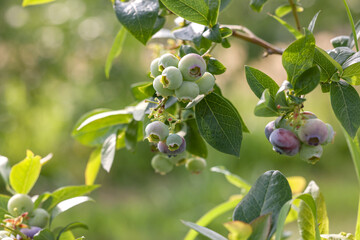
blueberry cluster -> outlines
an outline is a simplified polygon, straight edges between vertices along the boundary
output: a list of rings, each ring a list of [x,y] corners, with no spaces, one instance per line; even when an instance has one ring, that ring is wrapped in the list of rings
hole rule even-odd
[[[157,148],[160,153],[154,156],[151,162],[151,164],[155,171],[161,174],[165,174],[171,171],[175,166],[184,164],[189,171],[193,173],[199,173],[206,167],[206,163],[205,159],[197,157],[192,157],[187,159],[186,151],[186,142],[184,138],[178,134],[175,133],[171,134],[169,133],[169,129],[167,125],[160,121],[154,121],[147,125],[145,129],[146,138],[151,142],[157,144]]]
[[[20,232],[26,236],[31,239],[48,224],[50,217],[49,213],[45,209],[39,208],[34,209],[34,204],[32,200],[28,195],[22,194],[16,194],[10,198],[7,205],[8,211],[13,218],[6,219],[7,224],[6,225],[10,228],[15,229],[19,228]],[[4,237],[0,239],[14,239],[10,232],[4,230],[0,232],[0,236]],[[15,239],[22,239],[20,235]]]
[[[335,132],[330,124],[326,124],[315,116],[312,112],[302,112],[296,118],[291,120],[281,117],[268,123],[265,128],[265,134],[267,138],[273,146],[273,150],[281,154],[284,154],[290,156],[294,156],[299,152],[300,158],[314,164],[319,160],[323,152],[322,146],[332,142],[335,136]]]
[[[168,156],[164,154],[158,154],[153,157],[151,163],[152,166],[157,173],[164,175],[168,173],[173,170],[174,166],[179,166],[185,164],[186,169],[192,173],[197,174],[199,173],[206,168],[206,160],[202,158],[198,157],[194,157],[188,158],[185,152],[175,156]]]
[[[193,100],[200,94],[207,94],[212,91],[215,83],[215,77],[210,73],[206,71],[206,62],[200,55],[193,53],[188,54],[179,60],[174,54],[167,53],[153,60],[150,66],[151,75],[154,79],[153,86],[158,95],[164,97],[173,96],[177,97],[179,101],[188,102]]]

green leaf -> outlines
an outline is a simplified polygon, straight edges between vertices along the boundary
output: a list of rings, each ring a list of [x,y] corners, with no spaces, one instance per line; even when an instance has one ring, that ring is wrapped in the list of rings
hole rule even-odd
[[[259,217],[266,214],[271,213],[272,224],[271,228],[271,232],[270,237],[276,228],[277,219],[280,211],[283,205],[292,198],[292,193],[288,182],[285,176],[281,172],[271,170],[273,171],[268,171],[258,178],[255,183],[252,187],[249,192],[242,200],[235,209],[233,215],[233,220],[237,220],[242,221],[249,223]]]
[[[155,91],[153,87],[153,83],[151,82],[139,82],[141,83],[136,83],[131,85],[131,88],[133,96],[138,100],[142,100],[153,96],[155,93]]]
[[[127,127],[126,131],[125,132],[125,140],[126,148],[130,151],[134,151],[138,140],[138,121],[134,120],[132,120]]]
[[[57,240],[75,240],[75,238],[72,232],[69,230],[70,231],[65,231],[65,232],[61,234],[60,238]]]
[[[250,190],[251,186],[250,184],[249,184],[243,179],[239,176],[228,171],[225,167],[221,166],[216,166],[209,169],[213,172],[224,174],[228,182],[239,188],[243,190],[242,193],[245,194]]]
[[[95,181],[99,171],[101,164],[101,149],[102,148],[98,147],[92,152],[87,163],[85,171],[85,184],[88,185],[93,185]]]
[[[170,11],[183,18],[189,21],[200,24],[204,25],[208,25],[209,23],[208,17],[209,15],[209,8],[205,1],[193,0],[179,0],[175,1],[171,0],[161,0],[161,1]]]
[[[13,189],[18,193],[24,194],[28,194],[36,182],[40,174],[41,168],[40,160],[41,158],[40,156],[36,156],[30,151],[28,151],[25,159],[12,167],[10,174],[10,184]]]
[[[230,200],[220,204],[210,210],[201,217],[196,223],[198,225],[202,226],[206,226],[212,222],[213,220],[227,212],[232,211],[241,199],[237,198],[232,198]],[[184,240],[193,240],[197,237],[198,233],[194,230],[190,230],[185,237]]]
[[[208,28],[202,35],[202,36],[211,41],[216,43],[220,43],[222,42],[222,38],[218,23],[211,28]]]
[[[228,99],[224,98],[222,99],[227,102],[233,109],[233,111],[237,113],[239,120],[240,118],[241,123],[242,131],[246,133],[250,133],[250,130],[249,130],[241,116],[235,107]],[[221,94],[221,91],[220,94],[217,95],[223,96]],[[215,89],[214,92],[215,93],[216,93]],[[214,89],[216,86],[215,84]]]
[[[159,4],[157,0],[131,0],[127,2],[116,0],[114,5],[114,9],[117,17],[121,24],[138,40],[145,45],[154,33],[153,29],[157,19],[158,15],[159,8]]]
[[[205,0],[205,1],[207,4],[209,9],[207,18],[209,23],[210,28],[211,27],[217,24],[220,7],[221,1],[219,0]]]
[[[350,39],[349,36],[338,36],[330,40],[330,41],[332,44],[334,48],[341,47],[347,47],[349,43]]]
[[[81,143],[88,146],[101,146],[108,136],[117,131],[126,127],[126,124],[116,124],[116,115],[111,117],[111,111],[107,109],[97,109],[85,114],[79,119],[74,128],[72,132],[72,136]],[[132,115],[126,111],[126,114],[117,116],[120,122],[126,122],[126,123],[132,119]],[[77,129],[85,122],[90,120],[95,122],[93,123],[89,122],[89,126],[86,126],[82,129]],[[101,119],[101,116],[105,116],[104,119]],[[106,117],[106,114],[110,115]]]
[[[279,89],[279,87],[275,81],[270,77],[264,73],[257,69],[247,66],[245,66],[245,72],[247,81],[251,89],[258,98],[262,98],[261,97],[265,89],[269,89],[269,92],[272,97],[275,97],[276,94]]]
[[[226,70],[226,68],[221,62],[216,59],[212,57],[210,57],[207,63],[207,71],[213,74],[214,75],[219,75],[223,74]]]
[[[250,5],[250,6],[254,11],[261,12],[262,9],[264,5],[267,1],[268,0],[251,0]]]
[[[186,150],[190,153],[203,158],[207,158],[208,154],[207,148],[206,144],[201,136],[197,125],[195,119],[190,119],[186,121],[187,130],[186,131],[185,140],[187,144]]]
[[[221,96],[215,93],[211,93],[205,97],[202,101],[195,106],[195,113],[197,125],[202,136],[210,145],[219,151],[239,157],[242,138],[242,124],[238,114],[231,104]]]
[[[307,205],[310,209],[315,220],[317,223],[316,204],[314,200],[310,194],[302,194],[297,196],[294,199],[290,200],[284,204],[280,211],[277,223],[277,226],[275,240],[281,240],[283,235],[283,231],[286,220],[286,218],[288,214],[292,204],[295,200],[299,199],[306,203]],[[315,225],[315,239],[317,240],[321,240],[319,229],[317,225]]]
[[[253,231],[251,225],[240,221],[232,221],[223,224],[225,228],[229,231],[228,238],[228,239],[233,240],[248,240]]]
[[[24,7],[34,5],[38,5],[48,3],[55,1],[56,0],[23,0],[22,5]]]
[[[265,89],[261,97],[254,110],[254,114],[257,116],[266,117],[278,116],[279,114],[278,109],[277,109],[273,98],[270,94],[269,89]]]
[[[291,5],[287,4],[285,5],[279,6],[275,11],[276,16],[280,18],[286,15],[292,11],[292,9]],[[304,9],[302,7],[298,6],[296,6],[297,12],[303,12]]]
[[[60,214],[76,206],[86,202],[92,201],[94,200],[89,197],[85,196],[79,196],[81,197],[77,197],[65,200],[61,202],[52,210],[51,215],[51,219],[53,219]]]
[[[96,114],[91,116],[81,123],[79,127],[76,128],[76,132],[88,132],[105,128],[116,125],[129,123],[132,119],[132,114],[128,113],[130,112],[126,110],[118,110],[116,111],[109,111]]]
[[[334,82],[331,84],[331,88],[330,92],[332,108],[336,116],[342,125],[351,137],[354,138],[360,125],[360,98],[356,90],[350,85],[344,81]]]
[[[52,232],[48,229],[44,229],[39,232],[39,233],[35,235],[33,239],[36,240],[55,240],[55,238]]]
[[[61,237],[67,232],[68,232],[73,229],[79,228],[88,229],[88,226],[85,224],[78,222],[74,222],[69,224],[68,225],[61,229],[58,235],[57,236],[56,240],[59,240],[63,239]]]
[[[51,210],[57,205],[61,202],[65,200],[81,196],[89,193],[98,188],[101,185],[90,185],[92,186],[86,185],[82,185],[78,186],[69,186],[60,188],[51,193],[50,198],[43,203],[42,208],[43,208],[50,211]]]
[[[200,226],[194,223],[185,221],[182,220],[182,223],[187,226],[193,229],[203,235],[207,237],[212,240],[227,240],[226,238],[215,232],[214,231],[202,226]]]
[[[232,0],[221,0],[220,11],[224,10],[230,3]]]
[[[10,198],[11,197],[6,195],[0,194],[0,221],[4,220],[5,218],[5,214],[9,214],[7,210],[7,205],[8,201]]]
[[[359,85],[360,83],[360,52],[358,52],[354,54],[345,61],[342,66],[344,69],[344,71],[341,77],[349,82],[350,84],[355,85]]]
[[[194,53],[199,54],[199,53],[196,49],[189,45],[181,45],[179,49],[179,56],[182,57],[190,53]]]
[[[308,30],[313,33],[317,19],[320,12],[319,10],[314,16],[310,23],[308,27]]]
[[[101,162],[103,169],[109,172],[112,166],[115,155],[116,150],[117,134],[115,133],[113,133],[106,139],[102,147],[101,152]]]
[[[320,81],[320,71],[318,66],[313,66],[315,67],[310,68],[301,74],[296,81],[294,85],[294,89],[296,94],[299,95],[304,95],[309,93],[312,91],[319,85]]]
[[[326,204],[323,196],[319,188],[315,182],[311,181],[308,185],[304,192],[305,193],[309,193],[313,198],[315,200],[317,213],[317,217],[320,234],[328,234],[329,232],[329,220],[327,214]],[[304,205],[303,201],[301,204],[300,202],[300,210],[303,205]]]
[[[252,227],[253,231],[251,235],[248,239],[249,240],[267,240],[268,236],[270,232],[271,224],[271,213],[264,215],[257,218],[250,223],[251,227]]]
[[[303,37],[303,34],[299,31],[293,27],[285,21],[282,19],[276,16],[270,14],[268,14],[276,20],[287,29],[290,33],[294,35],[296,39],[299,39]]]
[[[322,81],[326,81],[332,77],[334,73],[338,70],[341,73],[343,70],[340,64],[333,59],[329,54],[317,46],[315,49],[314,58],[314,63],[318,65],[321,69],[321,75],[320,80]]]
[[[312,33],[306,30],[306,35],[292,43],[284,52],[282,58],[282,62],[288,76],[288,81],[293,85],[296,80],[302,73],[308,69],[313,66],[313,62],[315,50],[315,41],[314,37]]]
[[[346,60],[352,56],[355,52],[349,48],[347,47],[338,47],[332,50],[328,51],[329,55],[337,62],[341,65],[343,65]]]
[[[117,34],[114,41],[110,51],[108,54],[105,66],[105,73],[107,78],[109,78],[110,72],[114,59],[120,55],[122,51],[127,32],[126,32],[125,28],[121,28],[119,32]]]

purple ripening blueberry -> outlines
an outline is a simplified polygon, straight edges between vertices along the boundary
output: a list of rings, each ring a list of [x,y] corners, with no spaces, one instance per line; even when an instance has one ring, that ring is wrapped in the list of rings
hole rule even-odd
[[[279,129],[275,129],[270,135],[269,140],[273,146],[274,151],[279,152],[277,153],[284,154],[290,156],[296,155],[299,151],[300,147],[300,142],[296,135],[291,131],[286,129],[280,128]]]
[[[270,135],[275,129],[275,121],[272,121],[268,123],[265,127],[265,135],[268,140],[269,140]]]
[[[162,141],[159,142],[157,146],[159,151],[169,156],[175,156],[185,151],[186,149],[186,142],[184,138],[180,136],[181,138],[181,143],[176,150],[171,151],[168,146],[166,142]],[[172,149],[174,149],[173,147]]]
[[[37,234],[40,230],[41,232],[42,228],[34,226],[33,226],[29,228],[23,228],[20,230],[23,234],[32,239],[36,233]]]

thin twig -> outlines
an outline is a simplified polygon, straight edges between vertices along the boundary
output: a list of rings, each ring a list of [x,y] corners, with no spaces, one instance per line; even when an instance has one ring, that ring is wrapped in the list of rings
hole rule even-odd
[[[297,11],[297,7],[296,4],[294,4],[293,0],[289,0],[289,3],[292,9],[292,12],[295,19],[296,25],[298,30],[301,31],[301,27]]]
[[[284,50],[280,48],[275,46],[268,42],[260,38],[247,28],[243,26],[237,25],[221,25],[221,27],[226,27],[232,30],[233,32],[232,36],[239,38],[257,45],[263,47],[266,51],[266,55],[277,54],[282,55],[282,54]]]

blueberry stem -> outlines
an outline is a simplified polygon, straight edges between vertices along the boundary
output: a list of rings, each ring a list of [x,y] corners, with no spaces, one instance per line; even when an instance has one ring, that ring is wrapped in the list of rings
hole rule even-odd
[[[284,50],[275,46],[268,42],[260,38],[247,28],[243,26],[237,25],[222,25],[219,27],[226,27],[232,30],[233,32],[232,36],[238,38],[239,38],[257,45],[262,47],[266,50],[265,55],[265,56],[273,54],[277,54],[282,55],[282,54]]]

